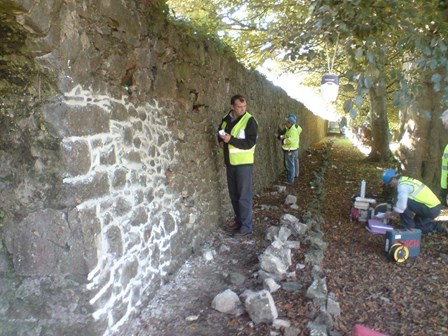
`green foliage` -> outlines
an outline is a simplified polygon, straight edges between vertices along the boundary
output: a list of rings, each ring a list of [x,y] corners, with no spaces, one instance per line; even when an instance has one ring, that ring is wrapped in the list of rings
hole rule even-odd
[[[322,0],[318,2],[306,0],[255,0],[250,2],[234,0],[213,0],[204,2],[199,0],[169,0],[168,4],[177,14],[194,22],[205,29],[216,34],[232,45],[236,54],[243,63],[253,68],[271,58],[278,59],[286,72],[302,71],[317,72],[320,76],[333,69],[348,86],[340,87],[341,94],[352,100],[352,112],[360,113],[364,105],[363,101],[369,89],[378,85],[387,89],[389,107],[394,115],[402,108],[411,103],[422,89],[421,79],[425,73],[433,73],[430,78],[435,91],[443,91],[448,102],[448,69],[446,36],[448,36],[447,10],[445,2],[421,0],[377,0],[373,2],[359,1]]]

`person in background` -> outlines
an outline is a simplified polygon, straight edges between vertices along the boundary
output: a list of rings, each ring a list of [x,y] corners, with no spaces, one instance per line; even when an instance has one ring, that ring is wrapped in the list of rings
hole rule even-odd
[[[300,136],[302,129],[297,123],[297,117],[293,114],[289,114],[286,119],[286,127],[277,134],[277,138],[282,141],[282,147],[284,154],[284,164],[287,174],[287,184],[292,185],[296,179],[299,175],[299,158]]]
[[[234,224],[225,229],[235,237],[241,237],[249,235],[253,233],[253,228],[252,224],[253,220],[252,206],[253,200],[253,189],[252,185],[253,173],[254,156],[257,138],[258,125],[254,117],[248,112],[246,112],[247,105],[245,97],[239,94],[233,96],[230,102],[231,110],[224,117],[219,125],[218,134],[218,143],[223,150],[226,169],[228,191],[235,216]]]
[[[396,188],[397,194],[397,200],[393,210],[385,212],[385,218],[393,218],[399,216],[401,224],[407,229],[420,229],[422,233],[439,232],[446,232],[446,229],[442,227],[441,223],[438,223],[433,220],[441,213],[441,205],[437,196],[423,183],[416,179],[404,176],[400,176],[394,169],[386,169],[382,175],[382,182],[392,188]]]
[[[340,134],[345,135],[347,128],[348,124],[346,116],[343,116],[340,121],[339,125],[340,129]]]
[[[447,193],[448,187],[448,143],[445,147],[442,157],[441,164],[441,178],[440,182],[441,192],[441,200],[443,204],[444,205],[448,205],[448,202],[447,198],[448,192]],[[442,123],[445,129],[448,129],[448,109],[442,113],[441,117]]]

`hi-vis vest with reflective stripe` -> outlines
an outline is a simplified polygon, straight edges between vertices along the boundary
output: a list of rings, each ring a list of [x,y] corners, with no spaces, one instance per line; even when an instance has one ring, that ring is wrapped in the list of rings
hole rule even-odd
[[[255,145],[249,149],[240,149],[228,143],[229,155],[229,160],[231,165],[253,164],[254,162]],[[241,134],[244,134],[248,121],[252,116],[250,113],[246,112],[232,129],[230,134],[236,138],[241,138]],[[223,122],[220,129],[225,129],[227,122]]]
[[[284,139],[282,147],[285,150],[297,150],[299,147],[299,131],[297,126],[296,125],[292,125],[289,129],[287,129],[284,135]]]
[[[440,185],[442,189],[448,189],[447,187],[448,181],[447,183],[448,175],[448,145],[447,145],[444,150],[443,156],[442,157],[441,176],[441,181]]]
[[[406,177],[402,176],[399,181],[399,185],[401,184],[405,184],[409,185],[413,187],[413,191],[408,196],[408,198],[420,203],[424,204],[430,208],[432,208],[440,204],[440,202],[436,195],[425,185],[419,181],[410,177]]]

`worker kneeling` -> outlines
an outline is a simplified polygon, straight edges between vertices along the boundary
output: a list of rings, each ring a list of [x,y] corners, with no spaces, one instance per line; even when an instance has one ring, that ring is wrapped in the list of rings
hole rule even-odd
[[[441,205],[437,196],[424,184],[416,179],[404,176],[400,176],[394,169],[386,169],[382,175],[382,179],[384,184],[396,189],[397,193],[397,200],[393,210],[385,213],[386,218],[400,217],[401,224],[407,229],[419,228],[423,233],[438,232],[443,232],[442,224],[433,221],[441,213]]]

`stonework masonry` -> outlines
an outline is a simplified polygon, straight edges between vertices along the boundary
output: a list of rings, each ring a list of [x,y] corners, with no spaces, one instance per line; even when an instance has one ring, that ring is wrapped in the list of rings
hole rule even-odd
[[[224,47],[184,32],[166,19],[164,1],[102,1],[90,0],[74,1],[52,0],[46,1],[0,0],[0,33],[2,37],[0,64],[0,232],[0,335],[120,335],[120,327],[129,322],[190,255],[198,250],[209,234],[232,214],[228,197],[222,156],[216,144],[217,125],[228,109],[231,95],[241,93],[248,98],[248,109],[259,123],[259,136],[255,159],[254,186],[256,193],[278,178],[283,169],[281,147],[274,135],[288,113],[296,113],[303,130],[301,141],[303,149],[325,136],[325,123],[256,72],[246,71]]]

